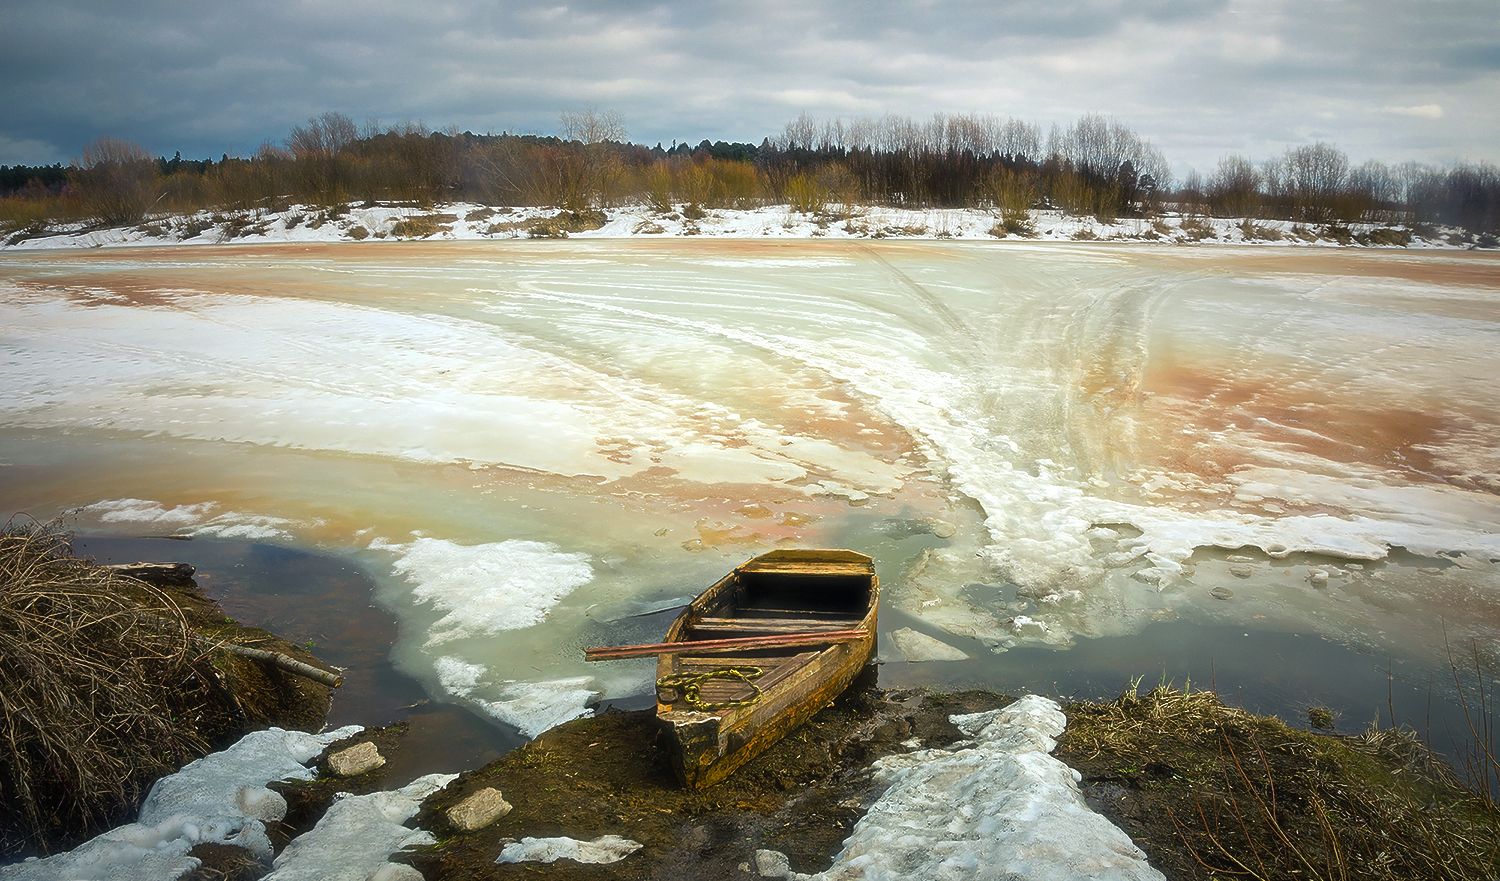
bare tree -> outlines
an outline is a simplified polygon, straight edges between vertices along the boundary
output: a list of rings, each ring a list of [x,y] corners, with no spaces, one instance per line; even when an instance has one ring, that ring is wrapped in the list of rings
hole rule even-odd
[[[1295,210],[1303,219],[1324,223],[1337,217],[1338,202],[1348,175],[1348,158],[1342,151],[1329,144],[1319,142],[1314,144],[1288,149],[1284,158],[1286,185]]]
[[[112,137],[101,137],[85,147],[70,176],[87,211],[101,222],[108,224],[125,224],[139,221],[157,198],[156,188],[157,170],[151,157],[139,144]]]
[[[1207,199],[1211,210],[1222,216],[1251,217],[1256,215],[1262,178],[1253,163],[1243,156],[1232,155],[1222,158],[1207,185]]]
[[[343,199],[347,182],[340,161],[340,153],[358,139],[358,130],[352,119],[342,113],[326,112],[317,117],[310,118],[306,125],[293,127],[287,142],[308,191],[316,195],[325,204],[332,204]]]
[[[581,145],[581,152],[570,151],[559,156],[558,179],[561,190],[560,205],[575,213],[582,213],[606,202],[617,186],[623,171],[614,147],[627,137],[623,119],[614,111],[601,111],[591,108],[583,111],[562,113],[560,121],[564,139]]]

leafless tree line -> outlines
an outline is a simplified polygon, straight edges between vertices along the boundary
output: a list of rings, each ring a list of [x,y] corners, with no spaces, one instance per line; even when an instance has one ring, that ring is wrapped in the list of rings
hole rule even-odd
[[[896,115],[848,120],[799,117],[760,144],[709,144],[652,148],[628,142],[623,122],[613,114],[588,111],[563,115],[560,137],[430,130],[417,124],[360,127],[341,113],[326,113],[294,127],[282,144],[265,144],[251,157],[199,162],[153,159],[139,146],[108,137],[88,146],[58,189],[32,185],[0,197],[0,224],[70,215],[110,224],[136,223],[150,212],[289,204],[336,205],[364,199],[433,203],[464,199],[496,205],[553,205],[579,213],[626,202],[647,202],[667,212],[676,204],[734,208],[782,202],[807,213],[867,204],[988,208],[1016,225],[1034,208],[1052,208],[1106,220],[1178,208],[1184,212],[1316,222],[1443,222],[1482,232],[1500,228],[1500,173],[1491,165],[1352,164],[1341,150],[1324,142],[1289,148],[1283,155],[1258,163],[1239,155],[1226,156],[1206,178],[1193,171],[1175,188],[1162,152],[1123,123],[1097,114],[1044,130],[1035,123],[1008,117],[940,114],[921,120]]]

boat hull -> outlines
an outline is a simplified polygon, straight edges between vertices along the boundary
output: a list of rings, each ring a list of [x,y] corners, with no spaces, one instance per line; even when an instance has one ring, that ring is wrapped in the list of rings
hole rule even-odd
[[[878,616],[878,581],[867,558],[860,557],[868,568],[868,603],[856,625],[868,634],[864,639],[824,646],[804,660],[802,654],[795,655],[795,669],[764,689],[749,705],[706,711],[683,706],[672,691],[658,694],[658,717],[665,730],[674,769],[683,785],[695,789],[711,786],[725,779],[834,701],[854,681],[874,654]],[[695,618],[724,603],[726,592],[736,591],[736,575],[762,558],[756,558],[722,579],[691,604],[668,630],[666,642],[687,640]],[[675,660],[664,656],[658,668],[659,680],[680,672]],[[757,658],[732,659],[733,664],[753,664]],[[764,660],[778,660],[774,654]]]

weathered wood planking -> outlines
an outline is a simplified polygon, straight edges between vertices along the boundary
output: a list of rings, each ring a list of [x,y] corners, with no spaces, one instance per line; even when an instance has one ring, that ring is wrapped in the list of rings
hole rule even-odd
[[[668,733],[674,767],[685,786],[700,788],[719,782],[835,699],[856,677],[873,654],[878,613],[879,583],[870,557],[847,550],[782,550],[754,558],[721,579],[691,603],[670,626],[663,642],[696,642],[695,635],[719,632],[762,632],[762,627],[803,633],[829,626],[852,627],[861,637],[822,646],[813,651],[790,645],[722,658],[691,657],[692,653],[663,654],[658,660],[658,680],[678,674],[710,671],[715,661],[724,666],[758,666],[766,671],[756,683],[761,697],[750,705],[706,711],[682,704],[674,688],[658,694],[658,716]],[[822,578],[832,591],[861,586],[860,606],[847,615],[813,609],[833,621],[800,620],[786,616],[804,611],[787,604],[788,595],[802,589],[814,594]],[[744,699],[756,690],[737,680],[707,680],[699,687],[702,699],[711,703]],[[749,595],[756,586],[789,586],[772,606],[758,607]],[[828,596],[808,597],[827,604]],[[770,623],[756,623],[757,615]]]

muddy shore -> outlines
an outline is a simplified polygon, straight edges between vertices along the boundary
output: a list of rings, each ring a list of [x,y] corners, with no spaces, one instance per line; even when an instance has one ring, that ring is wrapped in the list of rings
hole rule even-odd
[[[682,790],[673,779],[650,711],[620,711],[566,723],[485,767],[465,773],[425,803],[412,823],[436,835],[437,844],[394,859],[414,865],[428,881],[517,878],[585,879],[726,879],[756,877],[755,852],[762,849],[784,852],[794,872],[828,870],[854,826],[880,795],[869,766],[882,755],[952,745],[962,738],[949,716],[1005,706],[1012,698],[984,691],[941,694],[918,690],[879,691],[868,678],[721,785],[699,792]],[[1411,737],[1395,731],[1351,737],[1318,733],[1226,706],[1210,693],[1162,689],[1109,702],[1067,705],[1068,727],[1054,754],[1081,773],[1080,788],[1090,805],[1124,830],[1170,881],[1198,881],[1250,868],[1264,877],[1490,878],[1500,862],[1500,812],[1472,793]],[[404,732],[400,725],[371,731],[328,748],[315,781],[280,786],[290,804],[288,836],[309,827],[340,790],[361,793],[397,787],[408,781],[384,768],[350,780],[327,775],[327,755],[358,741],[374,740],[384,754],[400,757]],[[642,844],[641,850],[615,863],[597,865],[574,862],[495,864],[504,844],[525,837],[595,838],[615,834]],[[449,824],[444,811],[485,786],[499,789],[515,808],[489,828],[463,833]]]

